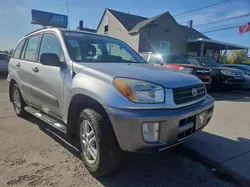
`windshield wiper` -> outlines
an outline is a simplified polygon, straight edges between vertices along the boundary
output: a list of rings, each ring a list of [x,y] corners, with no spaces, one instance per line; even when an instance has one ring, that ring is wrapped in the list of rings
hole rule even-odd
[[[122,62],[131,63],[140,63],[142,62],[134,61],[127,60]]]

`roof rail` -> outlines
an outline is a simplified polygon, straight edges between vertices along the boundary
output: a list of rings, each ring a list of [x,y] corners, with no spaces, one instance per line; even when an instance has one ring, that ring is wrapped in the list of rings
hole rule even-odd
[[[35,30],[25,35],[25,37],[31,34],[41,30],[43,30],[49,28],[45,26],[45,27]]]

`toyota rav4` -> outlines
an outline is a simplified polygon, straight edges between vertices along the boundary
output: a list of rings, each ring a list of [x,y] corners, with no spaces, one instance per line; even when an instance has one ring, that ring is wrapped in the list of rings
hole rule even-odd
[[[160,67],[155,67],[146,63],[135,51],[123,42],[114,38],[95,34],[56,28],[44,28],[28,34],[20,41],[9,63],[9,76],[8,74],[10,100],[13,104],[14,110],[18,116],[23,117],[28,113],[33,115],[54,127],[66,133],[69,139],[76,138],[79,142],[84,163],[92,175],[100,176],[110,172],[117,168],[121,160],[122,151],[139,152],[150,152],[162,150],[181,143],[202,129],[211,119],[213,112],[214,100],[207,94],[203,83],[197,77],[178,71]]]

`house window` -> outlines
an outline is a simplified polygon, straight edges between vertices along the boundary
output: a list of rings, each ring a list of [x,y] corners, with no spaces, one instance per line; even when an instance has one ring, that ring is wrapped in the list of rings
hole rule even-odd
[[[167,53],[167,55],[170,51],[170,42],[168,41],[160,41],[159,48],[160,51],[164,53]]]
[[[105,34],[108,30],[108,28],[109,20],[107,15],[104,19],[104,32]]]

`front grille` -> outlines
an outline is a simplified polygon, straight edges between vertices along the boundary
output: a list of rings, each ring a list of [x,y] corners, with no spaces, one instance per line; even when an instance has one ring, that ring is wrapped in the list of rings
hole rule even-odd
[[[196,69],[195,72],[196,75],[210,75],[210,71],[205,69]]]
[[[190,86],[175,88],[173,89],[174,101],[176,105],[181,104],[189,102],[194,101],[201,98],[205,96],[206,93],[203,84],[197,84],[195,85]]]

